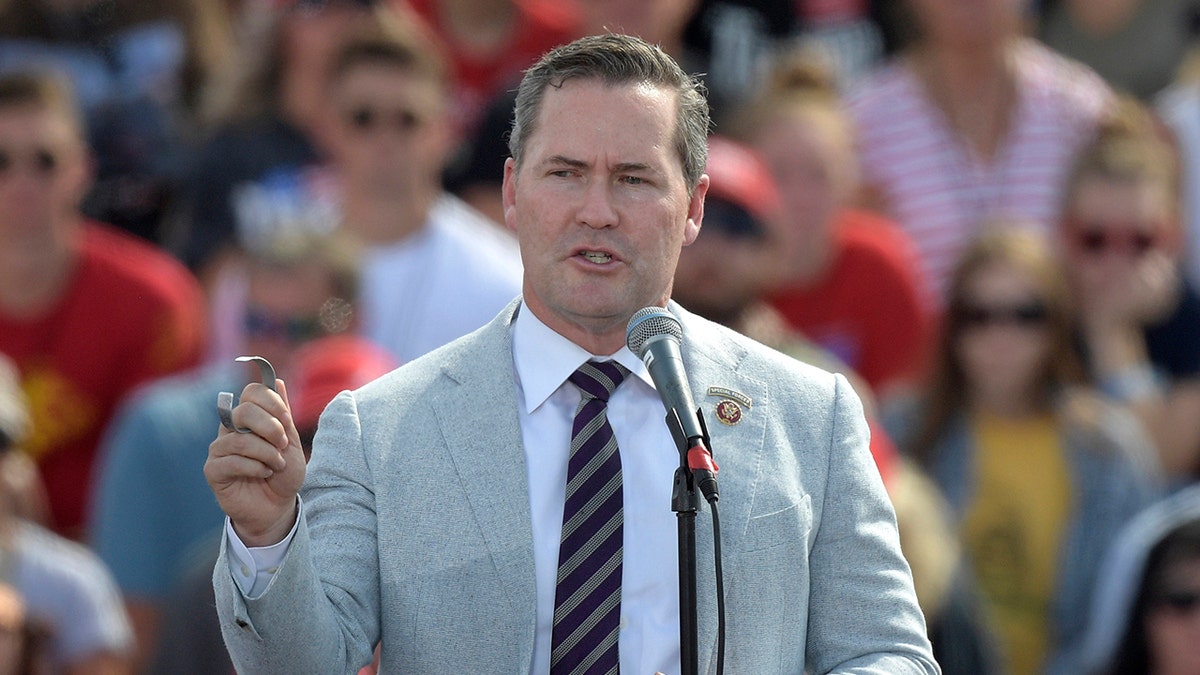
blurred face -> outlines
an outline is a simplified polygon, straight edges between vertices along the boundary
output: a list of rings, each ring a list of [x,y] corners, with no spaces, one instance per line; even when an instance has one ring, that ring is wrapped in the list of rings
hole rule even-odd
[[[837,213],[854,188],[853,156],[847,129],[823,112],[794,110],[770,118],[756,130],[753,145],[768,165],[779,188],[782,210],[786,221],[782,224],[780,238],[788,250],[788,257],[795,258],[815,249],[825,250],[829,244],[833,222]]]
[[[1101,288],[1114,277],[1129,273],[1148,257],[1157,254],[1175,254],[1173,228],[1170,219],[1169,197],[1165,190],[1149,183],[1095,177],[1083,180],[1078,186],[1064,225],[1067,249],[1081,281],[1088,288]]]
[[[90,179],[87,157],[83,143],[72,121],[35,105],[0,108],[0,241],[9,252],[65,243],[67,234],[77,219],[77,208]]]
[[[674,298],[690,310],[719,322],[739,312],[756,298],[764,284],[763,276],[769,254],[757,239],[729,235],[710,224],[693,244],[683,249],[679,258],[674,285]]]
[[[949,46],[972,47],[999,43],[1019,34],[1021,19],[1029,0],[908,0],[923,34],[928,41]]]
[[[301,265],[293,269],[258,267],[251,272],[244,325],[248,353],[260,355],[272,363],[282,377],[288,378],[293,352],[308,341],[326,335],[328,322],[322,322],[322,310],[334,295],[334,287],[328,271],[321,265],[315,263]]]
[[[452,137],[444,120],[444,94],[436,84],[395,65],[378,63],[362,63],[343,73],[333,87],[333,102],[336,118],[332,149],[344,181],[350,188],[384,195],[409,193],[416,188],[437,184]]]
[[[1147,317],[1170,305],[1174,286],[1171,276],[1179,255],[1177,226],[1172,223],[1167,190],[1150,183],[1096,177],[1083,180],[1077,187],[1062,228],[1072,278],[1085,309],[1093,312],[1106,311],[1127,316],[1145,313]]]
[[[1023,271],[1008,264],[998,262],[982,268],[965,284],[961,306],[950,309],[955,313],[951,320],[958,321],[957,355],[969,388],[979,401],[1006,406],[1030,400],[1038,377],[1048,359],[1050,339],[1046,308],[1034,283]]]
[[[1162,592],[1153,598],[1144,620],[1148,649],[1152,666],[1151,672],[1157,675],[1195,675],[1200,673],[1200,579],[1200,560],[1189,560],[1177,563],[1165,572]]]
[[[506,162],[503,190],[506,225],[518,235],[524,267],[524,297],[526,305],[548,326],[596,354],[612,353],[624,345],[624,330],[629,317],[641,307],[665,304],[670,295],[673,276],[681,247],[692,243],[699,231],[708,176],[690,194],[683,178],[682,162],[674,148],[675,94],[659,88],[632,84],[609,87],[597,80],[570,79],[560,87],[547,87],[534,132],[528,139],[519,168],[511,158]]]

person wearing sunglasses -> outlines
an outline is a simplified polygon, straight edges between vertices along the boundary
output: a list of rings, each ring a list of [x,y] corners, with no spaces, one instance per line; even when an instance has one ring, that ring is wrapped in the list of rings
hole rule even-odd
[[[1010,674],[1078,674],[1078,650],[1087,618],[1086,608],[1100,559],[1117,530],[1156,494],[1151,447],[1129,413],[1087,390],[1073,334],[1069,286],[1047,238],[1016,223],[996,223],[968,248],[949,280],[947,313],[934,351],[931,378],[915,410],[892,417],[890,429],[906,451],[926,468],[949,502],[970,573],[980,593],[988,621],[998,637]]]
[[[362,0],[267,0],[242,3],[237,42],[228,67],[218,73],[200,104],[201,141],[193,152],[177,198],[178,223],[163,237],[170,249],[212,288],[220,288],[224,264],[239,251],[266,241],[283,227],[319,229],[334,219],[334,198],[321,169],[325,161],[324,135],[329,123],[326,86],[332,59],[351,31],[389,16],[385,3]]]
[[[1079,300],[1078,324],[1087,356],[1087,367],[1103,392],[1135,412],[1155,442],[1164,473],[1179,481],[1200,477],[1200,296],[1181,272],[1182,244],[1178,162],[1172,146],[1163,134],[1159,123],[1146,108],[1131,100],[1123,101],[1078,159],[1068,182],[1065,215],[1060,230],[1071,279]]]
[[[362,332],[404,362],[410,361],[487,323],[520,292],[522,267],[515,237],[442,189],[441,174],[455,139],[450,116],[452,105],[447,66],[419,24],[403,21],[398,13],[395,21],[373,25],[352,33],[334,57],[328,94],[336,117],[329,135],[330,152],[341,195],[340,228],[356,236],[365,244],[362,275]]]
[[[196,279],[178,262],[140,239],[81,215],[80,203],[93,178],[91,155],[85,140],[81,112],[72,88],[61,76],[29,71],[0,75],[0,352],[15,360],[29,398],[34,432],[24,450],[36,461],[48,491],[53,529],[69,537],[81,537],[99,436],[122,398],[135,387],[151,379],[189,368],[200,361],[204,344],[203,297]]]
[[[1087,675],[1189,675],[1200,672],[1200,549],[1200,487],[1191,485],[1153,504],[1126,525],[1106,556],[1096,594],[1093,599],[1082,674]]]
[[[201,470],[216,419],[210,404],[219,391],[236,391],[258,373],[227,359],[158,381],[139,390],[120,408],[102,440],[88,532],[90,544],[112,571],[135,627],[138,666],[148,663],[155,651],[164,612],[174,604],[172,594],[191,563],[213,549],[223,516],[203,479]],[[281,375],[290,379],[297,369],[297,354],[305,347],[337,337],[350,338],[356,331],[359,248],[344,232],[325,234],[296,234],[276,239],[269,247],[246,255],[239,264],[246,283],[246,302],[240,313],[222,319],[241,326],[242,340],[238,352],[266,357]],[[154,672],[229,672],[218,667],[229,659],[221,650],[191,664],[187,670],[174,669]],[[168,647],[178,650],[196,641],[175,634]],[[202,622],[194,616],[190,621],[194,634],[200,634]],[[216,632],[214,613],[207,613],[211,628]],[[297,398],[312,398],[301,392],[293,392]]]

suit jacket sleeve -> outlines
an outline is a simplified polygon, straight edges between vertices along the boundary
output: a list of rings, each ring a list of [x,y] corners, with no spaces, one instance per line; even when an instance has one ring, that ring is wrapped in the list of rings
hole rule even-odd
[[[924,620],[916,601],[909,566],[901,554],[894,512],[868,450],[869,435],[859,399],[841,375],[835,377],[834,410],[830,420],[828,463],[823,494],[814,496],[813,510],[816,532],[809,560],[811,579],[807,665],[812,673],[857,673],[861,674],[940,673],[927,638]]]
[[[213,574],[217,608],[225,641],[238,672],[262,674],[354,672],[371,661],[373,645],[379,640],[379,582],[374,491],[371,472],[364,453],[356,403],[352,395],[344,391],[332,402],[322,418],[315,446],[323,451],[313,455],[303,490],[304,509],[294,538],[284,560],[264,593],[254,600],[244,597],[228,570],[225,540]],[[310,546],[310,536],[324,542],[320,548]]]

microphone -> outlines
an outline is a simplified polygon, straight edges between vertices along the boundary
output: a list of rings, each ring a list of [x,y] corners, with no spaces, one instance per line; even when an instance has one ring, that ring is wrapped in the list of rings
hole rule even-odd
[[[718,469],[708,448],[709,438],[699,410],[692,398],[680,351],[683,333],[681,323],[663,307],[649,306],[635,312],[627,325],[627,347],[645,363],[666,410],[668,424],[676,435],[682,451],[686,451],[687,462],[705,498],[711,503],[718,499],[716,476]]]

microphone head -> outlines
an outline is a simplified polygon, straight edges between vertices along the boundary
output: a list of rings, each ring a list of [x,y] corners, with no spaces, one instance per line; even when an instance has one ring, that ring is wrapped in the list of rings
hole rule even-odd
[[[666,337],[681,344],[683,334],[681,325],[677,318],[664,308],[656,306],[647,306],[634,313],[627,325],[627,346],[638,358],[643,358],[643,351],[645,347],[653,338]]]

